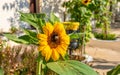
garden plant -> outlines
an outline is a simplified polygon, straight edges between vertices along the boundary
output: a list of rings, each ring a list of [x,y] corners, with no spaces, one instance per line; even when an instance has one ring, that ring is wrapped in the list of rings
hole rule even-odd
[[[105,0],[103,1],[99,0],[95,0],[94,2],[96,6],[94,8],[94,18],[96,22],[96,28],[101,28],[102,31],[100,32],[96,32],[95,35],[96,38],[104,40],[115,40],[116,39],[115,34],[112,34],[108,31],[110,31],[110,26],[112,19],[113,21],[112,17],[112,13],[113,15],[112,11],[109,11],[113,9],[110,8],[111,4],[113,5],[115,2],[116,1],[109,0]]]
[[[80,49],[82,54],[80,55],[85,54],[85,48],[86,42],[88,42],[93,35],[91,31],[92,31],[91,23],[92,15],[93,17],[92,11],[93,13],[92,9],[94,2],[94,0],[71,0],[63,3],[63,7],[65,7],[68,15],[69,13],[70,15],[70,21],[77,22],[79,22],[80,23],[79,28],[77,33],[73,34],[75,36],[73,37],[79,39],[79,43]]]
[[[15,42],[23,44],[31,45],[31,44],[36,46],[38,50],[38,55],[36,59],[37,64],[35,65],[37,66],[32,66],[36,68],[36,75],[87,75],[91,74],[94,75],[98,75],[93,69],[81,62],[73,60],[69,60],[67,52],[69,44],[70,44],[70,39],[69,35],[67,35],[63,24],[60,21],[58,17],[57,17],[52,13],[51,12],[50,18],[46,18],[45,15],[46,14],[34,14],[24,13],[20,13],[21,15],[20,19],[28,23],[35,28],[35,31],[26,29],[23,28],[23,35],[20,36],[13,34],[8,33],[3,35],[7,37],[7,38]],[[25,70],[25,69],[20,72],[21,73],[22,71],[27,71],[27,69]],[[28,58],[26,61],[29,60]],[[29,63],[31,63],[30,61]]]

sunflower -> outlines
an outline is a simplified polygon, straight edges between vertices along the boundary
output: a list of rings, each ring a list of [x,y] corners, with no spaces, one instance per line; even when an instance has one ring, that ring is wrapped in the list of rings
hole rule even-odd
[[[65,25],[66,30],[77,30],[79,27],[79,22],[63,22],[64,27]]]
[[[39,44],[38,50],[40,51],[43,57],[45,57],[46,62],[47,61],[51,58],[55,61],[59,59],[60,56],[64,57],[66,53],[67,48],[69,44],[69,42],[70,40],[68,35],[66,34],[63,24],[59,23],[55,23],[54,25],[49,24],[51,23],[47,23],[45,24],[47,25],[43,26],[43,30],[44,34],[38,34]]]
[[[82,0],[82,4],[87,5],[92,1],[90,0]]]

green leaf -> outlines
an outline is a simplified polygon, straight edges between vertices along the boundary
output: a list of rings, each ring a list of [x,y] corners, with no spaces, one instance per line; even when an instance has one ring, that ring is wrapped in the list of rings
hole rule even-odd
[[[20,11],[21,17],[20,15],[20,20],[26,22],[32,26],[37,29],[41,29],[41,25],[39,24],[42,24],[38,22],[41,22],[38,20],[42,19],[43,24],[45,21],[44,17],[45,19],[45,14],[41,13],[39,14],[25,13],[21,13]]]
[[[25,35],[18,37],[16,35],[7,33],[3,35],[6,37],[10,40],[11,40],[17,43],[26,44],[36,44],[37,46],[38,42],[38,39],[36,38],[36,34],[33,32],[29,30],[24,30],[24,32],[28,35]]]
[[[78,61],[72,60],[68,60],[64,61],[60,61],[47,63],[47,67],[53,71],[60,75],[98,75],[94,70],[85,64],[82,63]]]
[[[23,29],[24,33],[29,36],[29,37],[37,42],[38,41],[37,37],[37,33],[31,30],[25,29]]]
[[[22,36],[21,36],[17,39],[23,40],[27,42],[26,44],[37,44],[39,43],[32,38],[30,38],[32,37],[28,35],[24,35]]]
[[[71,40],[72,39],[77,39],[85,33],[76,33],[72,32],[74,33],[69,34]]]
[[[4,75],[4,72],[2,68],[0,68],[0,75]]]
[[[54,13],[50,13],[50,18],[48,20],[53,24],[56,22],[60,22],[60,20]]]
[[[120,73],[120,63],[118,66],[108,72],[107,71],[107,75],[119,75]]]
[[[17,43],[28,44],[30,43],[26,40],[20,39],[16,36],[17,35],[7,33],[3,35],[8,38],[8,39],[13,41]]]
[[[76,33],[72,33],[70,36],[70,39],[78,39],[79,37],[80,36]]]

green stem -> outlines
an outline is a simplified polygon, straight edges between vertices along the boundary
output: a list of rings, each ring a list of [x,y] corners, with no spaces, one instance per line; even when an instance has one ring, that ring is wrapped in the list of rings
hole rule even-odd
[[[39,54],[38,59],[37,68],[36,75],[44,75],[44,73],[42,73],[42,64],[43,60],[39,57],[41,56]]]
[[[36,75],[42,75],[41,72],[41,62],[39,61],[38,60],[37,67]]]
[[[42,75],[41,71],[42,73],[41,69],[42,71],[42,66],[41,62],[38,62],[38,67],[39,65],[38,71],[38,75]]]

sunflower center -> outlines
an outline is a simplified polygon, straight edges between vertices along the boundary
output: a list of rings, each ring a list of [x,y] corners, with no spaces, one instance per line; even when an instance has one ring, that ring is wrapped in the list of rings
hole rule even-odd
[[[49,44],[51,48],[56,48],[60,43],[60,38],[58,34],[54,33],[49,37],[51,38],[47,40],[49,40]]]
[[[85,3],[89,2],[87,1],[89,0],[85,0]]]
[[[53,34],[51,37],[51,41],[56,43],[59,39],[59,36],[57,34]]]

